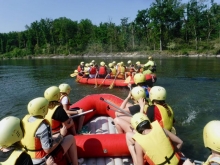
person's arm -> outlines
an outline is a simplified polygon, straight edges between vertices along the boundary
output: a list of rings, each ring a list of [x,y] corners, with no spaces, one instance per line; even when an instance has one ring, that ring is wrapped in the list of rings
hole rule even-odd
[[[68,118],[66,121],[62,122],[63,128],[64,126],[68,129],[73,126],[74,123],[73,122],[72,118]]]
[[[192,162],[188,159],[184,161],[183,165],[196,165],[194,163],[190,163]]]
[[[183,144],[183,141],[178,137],[176,135],[165,129],[164,130],[166,134],[170,139],[176,148],[177,150],[178,148],[179,152]]]
[[[137,161],[137,165],[144,165],[143,152],[143,151],[140,145],[136,142],[135,143],[135,148]]]
[[[60,143],[63,139],[62,135],[59,134],[58,137],[57,137],[53,139],[52,137],[51,130],[50,126],[44,123],[42,123],[37,131],[37,137],[41,138],[40,139],[41,144],[44,151],[48,154],[52,152]],[[54,140],[51,140],[52,139]]]
[[[144,113],[145,102],[146,102],[144,98],[140,98],[138,101],[138,102],[140,106],[140,112],[143,113]]]
[[[121,108],[123,109],[126,108],[126,103],[127,105],[128,101],[131,97],[131,93],[130,91],[126,99],[125,98],[120,107]]]

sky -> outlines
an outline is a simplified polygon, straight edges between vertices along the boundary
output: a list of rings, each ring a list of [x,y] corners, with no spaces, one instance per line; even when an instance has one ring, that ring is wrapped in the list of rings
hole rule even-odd
[[[120,25],[121,19],[126,17],[128,18],[128,22],[132,22],[136,17],[138,10],[143,10],[149,8],[154,0],[0,0],[0,33],[7,33],[11,31],[25,31],[25,25],[29,25],[33,22],[48,18],[53,19],[53,20],[61,17],[65,17],[78,22],[83,19],[87,19],[91,20],[93,24],[98,25],[102,22],[110,22]],[[188,2],[188,0],[182,0],[182,3]]]

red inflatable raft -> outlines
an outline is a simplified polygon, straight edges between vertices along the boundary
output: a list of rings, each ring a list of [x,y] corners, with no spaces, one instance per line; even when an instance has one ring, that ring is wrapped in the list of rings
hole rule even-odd
[[[114,95],[110,94],[91,94],[93,95],[88,95],[70,106],[71,109],[77,108],[81,108],[85,111],[85,115],[84,126],[88,127],[91,133],[87,135],[80,135],[74,136],[76,141],[77,148],[78,158],[84,158],[83,164],[90,165],[95,165],[93,164],[100,165],[133,165],[133,164],[126,142],[125,134],[117,134],[117,131],[112,123],[112,122],[115,117],[115,106],[119,107],[123,101],[122,99]]]
[[[96,78],[84,78],[81,76],[77,75],[76,80],[77,82],[85,84],[91,84],[96,85],[94,84],[100,85],[101,83],[104,87],[104,85],[106,86],[110,86],[113,82],[114,80],[114,86],[121,87],[127,86],[128,84],[129,83],[133,85],[134,83],[134,82],[133,78],[129,78],[130,81],[128,81],[121,79],[114,79],[116,80],[112,79]]]
[[[83,135],[75,136],[77,146],[78,156],[81,157],[97,157],[118,156],[129,156],[130,154],[127,147],[125,138],[125,134],[118,134],[115,132],[111,132],[110,128],[105,128],[103,127],[105,123],[106,122],[111,124],[111,120],[107,119],[102,119],[101,123],[98,123],[98,127],[93,125],[92,126],[90,125],[90,130],[94,130],[88,135]],[[85,111],[89,110],[94,109],[94,111],[85,115],[85,119],[84,122],[85,124],[90,122],[93,118],[100,116],[106,117],[110,117],[111,119],[115,118],[115,111],[108,109],[113,109],[115,108],[110,105],[109,105],[104,101],[99,98],[103,98],[105,100],[107,100],[116,105],[119,106],[123,101],[122,99],[118,97],[111,94],[92,94],[94,95],[89,95],[85,97],[77,102],[71,105],[70,109],[71,108],[79,107],[85,110]],[[97,134],[97,130],[102,130],[102,133]],[[95,148],[95,153],[94,151]]]

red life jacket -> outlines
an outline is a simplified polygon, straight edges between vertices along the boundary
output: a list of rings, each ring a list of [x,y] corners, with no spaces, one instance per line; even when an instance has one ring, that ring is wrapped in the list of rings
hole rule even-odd
[[[97,71],[96,67],[91,67],[90,70],[90,74],[96,74],[96,69]]]
[[[99,71],[100,76],[101,75],[105,75],[106,73],[106,67],[104,66],[100,66]]]

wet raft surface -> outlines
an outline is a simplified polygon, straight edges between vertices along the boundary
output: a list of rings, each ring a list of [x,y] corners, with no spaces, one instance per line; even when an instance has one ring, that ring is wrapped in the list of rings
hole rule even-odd
[[[112,123],[113,119],[111,117],[105,116],[101,116],[99,117],[93,118],[90,122],[85,125],[85,126],[90,132],[90,134],[116,134],[117,132],[116,128],[115,127]],[[133,165],[131,157],[126,156],[122,156],[120,157],[108,157],[84,158],[84,162],[80,163],[82,165]],[[94,147],[94,152],[96,152],[95,148]],[[85,135],[80,135],[83,136]],[[111,139],[114,140],[116,139]]]

